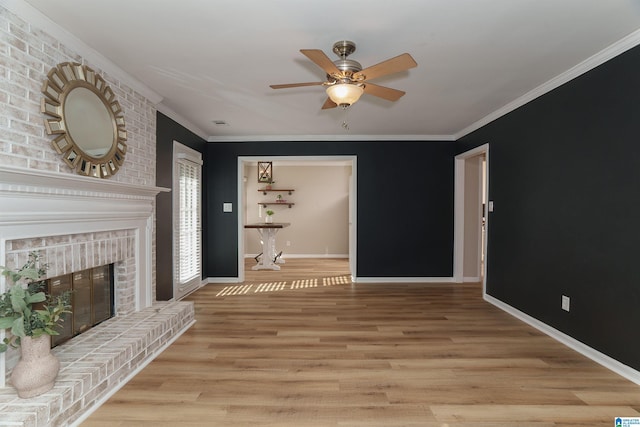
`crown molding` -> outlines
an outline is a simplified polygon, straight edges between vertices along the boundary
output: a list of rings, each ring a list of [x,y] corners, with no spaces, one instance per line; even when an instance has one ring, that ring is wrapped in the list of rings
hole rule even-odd
[[[211,136],[206,140],[210,142],[287,142],[294,141],[298,142],[321,141],[339,141],[343,142],[358,141],[366,141],[364,142],[378,141],[455,141],[454,135],[342,135],[330,134],[328,135],[257,135],[235,136]]]
[[[158,104],[162,101],[163,97],[132,76],[77,37],[53,21],[31,5],[22,0],[0,0],[0,6],[4,7],[30,24],[49,34],[63,44],[81,56],[90,64],[108,73],[146,98],[153,104]]]
[[[203,139],[208,140],[207,134],[201,129],[185,118],[181,115],[177,113],[169,107],[162,103],[156,105],[156,109],[163,114],[176,122],[189,130]]]
[[[608,47],[590,57],[566,71],[511,102],[460,131],[451,137],[455,140],[457,140],[497,119],[547,93],[572,80],[640,44],[640,30],[637,30]]]

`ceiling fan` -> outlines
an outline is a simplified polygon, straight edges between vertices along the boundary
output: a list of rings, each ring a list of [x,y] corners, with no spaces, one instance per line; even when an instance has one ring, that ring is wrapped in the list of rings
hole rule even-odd
[[[409,53],[405,53],[364,69],[359,62],[346,58],[356,50],[356,44],[351,41],[338,41],[333,46],[333,52],[339,56],[339,60],[333,61],[320,49],[301,49],[300,52],[306,56],[327,73],[327,81],[289,84],[269,85],[274,89],[278,89],[319,85],[326,86],[328,98],[321,109],[326,109],[338,107],[347,108],[358,100],[363,93],[375,96],[391,101],[397,101],[406,92],[370,83],[370,80],[383,76],[407,70],[418,65]]]

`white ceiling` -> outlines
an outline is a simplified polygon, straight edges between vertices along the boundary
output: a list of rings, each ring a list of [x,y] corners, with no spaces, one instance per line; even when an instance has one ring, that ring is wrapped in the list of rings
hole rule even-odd
[[[636,29],[640,29],[640,0],[319,0],[117,0],[99,1],[77,0],[26,0],[33,6],[161,97],[159,108],[208,140],[409,139],[455,139],[607,58],[640,42]],[[274,90],[268,85],[325,80],[324,72],[298,51],[302,49],[322,49],[332,60],[338,59],[331,51],[334,41],[353,40],[358,46],[352,57],[366,67],[408,51],[418,63],[418,68],[373,80],[378,84],[408,92],[396,103],[366,95],[349,109],[320,110],[327,96],[321,86]],[[617,45],[612,54],[601,51]],[[226,125],[214,125],[215,120],[225,121]],[[5,3],[20,3],[16,0],[1,0]]]

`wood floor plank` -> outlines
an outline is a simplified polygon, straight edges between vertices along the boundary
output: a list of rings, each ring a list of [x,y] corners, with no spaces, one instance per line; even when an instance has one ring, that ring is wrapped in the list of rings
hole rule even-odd
[[[83,423],[85,427],[173,426],[384,427],[405,426],[438,427],[611,427],[615,416],[640,416],[640,388],[482,300],[479,284],[350,284],[347,260],[287,260],[280,271],[251,271],[252,259],[247,262],[245,283],[238,285],[208,285],[187,298],[195,302],[197,323]]]

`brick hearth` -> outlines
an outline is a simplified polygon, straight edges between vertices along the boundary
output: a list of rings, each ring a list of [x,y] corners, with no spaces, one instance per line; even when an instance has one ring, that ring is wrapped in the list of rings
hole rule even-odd
[[[187,302],[155,302],[153,306],[123,317],[112,318],[68,342],[51,350],[61,361],[61,369],[53,389],[37,398],[20,399],[12,387],[0,388],[0,426],[24,426],[35,427],[76,425],[94,409],[122,386],[157,355],[195,322],[193,303]]]

